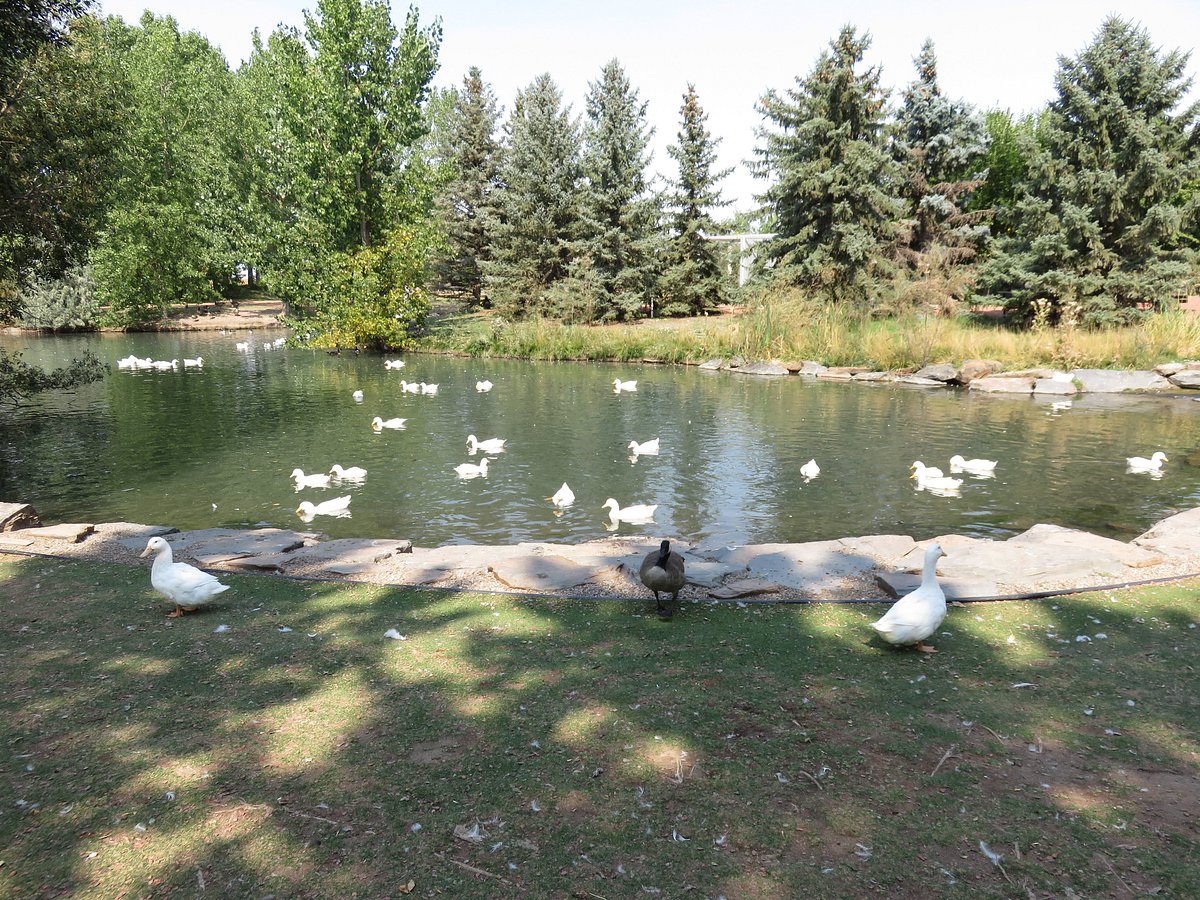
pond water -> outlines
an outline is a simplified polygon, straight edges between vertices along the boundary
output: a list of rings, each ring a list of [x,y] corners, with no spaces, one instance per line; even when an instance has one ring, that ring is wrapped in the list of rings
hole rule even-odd
[[[1200,404],[1191,398],[1086,396],[1060,412],[1045,401],[948,390],[729,375],[682,367],[485,360],[409,354],[405,369],[386,371],[381,358],[262,347],[283,331],[58,337],[0,336],[0,347],[51,368],[87,347],[111,367],[104,381],[69,395],[38,397],[14,410],[0,409],[0,500],[30,502],[46,521],[130,521],[193,528],[263,524],[320,531],[331,537],[408,537],[420,546],[533,540],[576,543],[609,535],[605,502],[659,504],[653,525],[621,525],[616,533],[679,538],[705,545],[807,541],[870,533],[905,533],[920,539],[948,532],[1003,538],[1043,521],[1128,539],[1161,518],[1200,503]],[[908,469],[914,459],[944,468],[955,454],[1000,460],[994,479],[966,478],[957,497],[916,490]],[[334,463],[368,469],[365,483],[294,492],[291,471],[327,472]],[[507,450],[494,457],[486,478],[459,480],[453,467],[481,459],[467,454],[467,435],[507,438]],[[300,499],[316,502],[347,494],[352,497],[349,518],[318,517],[307,526],[294,513]],[[1160,450],[1171,457],[1161,478],[1125,473],[1124,458]],[[160,373],[118,370],[115,361],[128,355],[180,361],[180,370]],[[559,516],[546,500],[565,480],[578,499]],[[630,461],[627,445],[657,438],[661,454]],[[401,393],[401,379],[439,384],[436,396]],[[408,418],[405,430],[372,432],[373,416]],[[613,393],[616,378],[638,380],[636,393]],[[812,457],[821,474],[807,483],[798,471]],[[182,358],[199,356],[204,368],[182,368]],[[477,379],[495,383],[489,394],[475,391]]]

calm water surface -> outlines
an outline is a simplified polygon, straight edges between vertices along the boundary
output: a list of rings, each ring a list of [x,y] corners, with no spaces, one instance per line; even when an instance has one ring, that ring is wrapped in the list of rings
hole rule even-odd
[[[55,366],[87,346],[111,367],[105,381],[72,395],[37,398],[14,411],[0,410],[0,499],[33,503],[45,521],[130,521],[193,528],[261,524],[318,530],[332,537],[404,537],[422,546],[538,540],[575,543],[608,535],[604,499],[659,505],[654,525],[621,525],[618,533],[676,537],[706,545],[804,541],[873,533],[905,533],[920,539],[947,532],[1004,537],[1043,521],[1128,538],[1166,515],[1200,503],[1200,403],[1190,398],[1087,397],[1058,413],[1046,402],[949,390],[732,376],[679,367],[476,360],[409,354],[404,370],[386,371],[379,356],[341,356],[294,349],[265,350],[262,343],[284,332],[214,334],[112,335],[59,338],[0,337],[0,346],[42,366]],[[945,468],[954,453],[1000,460],[994,480],[966,479],[957,498],[916,491],[907,474],[914,459]],[[452,468],[468,460],[466,436],[507,438],[508,450],[493,459],[488,477],[462,482]],[[365,484],[294,492],[290,471],[327,472],[333,463],[367,468]],[[118,371],[114,361],[131,353],[163,359],[204,356],[204,368],[163,373]],[[306,527],[293,512],[301,499],[319,500],[350,493],[351,518],[319,517]],[[1125,474],[1123,458],[1162,450],[1171,458],[1162,478]],[[558,517],[545,499],[566,480],[578,500]],[[661,455],[630,462],[627,444],[661,438]],[[368,423],[373,416],[408,418],[406,430],[374,434]],[[400,379],[440,384],[436,397],[401,393]],[[612,379],[638,379],[638,392],[614,394]],[[797,472],[812,457],[822,474],[807,484]],[[484,377],[496,385],[487,395],[473,388]],[[236,341],[251,341],[251,353],[236,351]]]

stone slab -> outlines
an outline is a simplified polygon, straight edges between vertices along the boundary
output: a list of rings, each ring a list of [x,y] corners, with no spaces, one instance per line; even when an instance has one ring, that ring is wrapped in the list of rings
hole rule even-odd
[[[1057,395],[1062,396],[1075,394],[1079,391],[1073,381],[1066,381],[1054,378],[1039,378],[1034,381],[1033,391],[1034,395]]]
[[[763,544],[721,549],[713,552],[713,559],[733,568],[745,567],[749,576],[778,583],[793,589],[820,592],[834,586],[843,578],[860,574],[875,567],[876,561],[866,554],[846,552],[840,540],[795,544]]]
[[[0,545],[11,548],[32,546],[34,541],[17,537],[17,532],[0,532]]]
[[[776,362],[754,362],[739,367],[736,371],[742,374],[747,374],[769,376],[785,376],[790,374],[788,367]]]
[[[596,570],[559,556],[540,556],[508,559],[488,568],[493,576],[507,587],[533,592],[564,590],[588,583],[598,574]]]
[[[854,373],[853,372],[827,369],[826,370],[816,373],[815,377],[820,380],[840,381],[851,382]]]
[[[89,543],[93,541],[120,541],[124,539],[132,539],[141,542],[141,546],[135,549],[142,549],[147,541],[153,536],[164,536],[178,533],[178,529],[172,526],[154,525],[126,522],[110,522],[97,524],[95,534],[90,538]]]
[[[947,598],[951,600],[970,598],[990,598],[998,595],[997,582],[983,579],[938,577],[938,582]],[[900,572],[882,572],[875,575],[875,583],[890,596],[896,598],[909,593],[920,585],[922,579],[921,575]]]
[[[867,382],[871,383],[884,382],[894,380],[894,376],[887,372],[881,371],[868,371],[858,373],[852,376],[851,380],[857,382]]]
[[[1119,393],[1127,391],[1160,391],[1171,388],[1171,382],[1156,372],[1147,370],[1128,371],[1101,369],[1076,369],[1070,374],[1080,382],[1082,391],[1098,393]]]
[[[33,506],[25,503],[0,503],[0,532],[4,532],[31,527],[38,527],[42,524]]]
[[[1041,547],[1066,548],[1092,555],[1097,559],[1112,558],[1131,568],[1142,568],[1160,564],[1165,561],[1162,555],[1148,550],[1140,546],[1078,530],[1050,524],[1037,524],[1023,532],[1008,539],[1005,543],[1009,547],[1031,545]]]
[[[969,385],[969,390],[994,393],[1031,393],[1036,379],[1030,376],[990,375],[972,380]]]
[[[45,540],[64,541],[70,543],[79,543],[95,531],[95,525],[90,523],[63,523],[50,526],[40,526],[20,529],[22,537],[38,540]]]
[[[1200,371],[1191,370],[1187,370],[1176,373],[1167,380],[1176,387],[1188,389],[1200,389]]]
[[[725,360],[722,358],[714,358],[699,364],[697,368],[704,370],[720,370],[725,364]]]
[[[926,365],[913,374],[918,377],[926,378],[942,382],[948,382],[956,379],[958,375],[958,368],[949,364],[944,363],[936,364]]]
[[[804,360],[797,371],[799,375],[811,377],[815,377],[828,370],[826,366],[818,362],[810,360]]]
[[[247,530],[224,528],[211,528],[177,533],[167,538],[175,555],[185,553],[199,559],[203,557],[207,565],[213,565],[233,559],[277,553],[282,553],[297,549],[316,538],[314,534],[274,528],[259,528]],[[116,543],[138,550],[144,549],[145,541],[141,537],[120,539]]]
[[[946,387],[946,382],[942,380],[925,377],[914,374],[914,375],[903,376],[897,379],[898,383],[909,385],[928,387]]]
[[[968,384],[976,379],[999,373],[1004,368],[999,361],[991,360],[973,359],[964,361],[957,371],[956,381],[962,384]]]
[[[1182,557],[1200,555],[1200,506],[1177,514],[1161,521],[1131,542],[1141,548],[1170,557]]]
[[[783,590],[783,586],[764,579],[748,578],[742,578],[728,582],[723,585],[708,592],[708,596],[717,599],[734,599],[765,594],[778,593]]]

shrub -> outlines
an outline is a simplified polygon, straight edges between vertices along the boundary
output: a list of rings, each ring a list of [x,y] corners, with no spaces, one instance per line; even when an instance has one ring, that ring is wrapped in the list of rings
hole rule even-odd
[[[73,266],[59,278],[31,277],[19,293],[20,308],[19,323],[25,327],[49,331],[89,330],[97,327],[100,311],[100,307],[90,270],[85,266]]]

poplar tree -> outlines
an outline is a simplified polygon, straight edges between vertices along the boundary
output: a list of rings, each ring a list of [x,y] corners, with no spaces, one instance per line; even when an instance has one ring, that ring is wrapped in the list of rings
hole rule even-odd
[[[1056,81],[1057,92],[1038,130],[1040,145],[1030,161],[1028,181],[1016,207],[1014,232],[1000,242],[986,275],[989,293],[1019,319],[1079,322],[1090,327],[1120,324],[1136,319],[1140,305],[1163,307],[1191,280],[1195,256],[1186,238],[1200,214],[1200,197],[1184,189],[1200,176],[1200,102],[1177,110],[1191,86],[1185,75],[1189,55],[1177,50],[1161,54],[1145,30],[1113,16],[1104,21],[1092,43],[1074,58],[1060,58]]]
[[[482,301],[483,267],[490,258],[493,232],[496,226],[501,150],[497,134],[497,126],[500,113],[495,95],[483,79],[479,67],[471,67],[457,91],[441,143],[443,159],[454,171],[441,199],[443,221],[450,249],[437,265],[444,284],[469,293],[476,305]]]
[[[721,197],[718,183],[734,169],[714,170],[720,138],[713,138],[706,125],[707,115],[701,106],[694,86],[689,84],[680,110],[681,122],[676,144],[668,147],[668,153],[678,164],[679,173],[670,196],[672,234],[666,251],[667,265],[660,281],[661,311],[662,315],[696,315],[714,308],[725,300],[725,283],[716,243],[705,239],[704,233],[715,228],[710,211],[728,205]]]
[[[908,205],[897,240],[897,257],[911,275],[900,299],[935,303],[950,312],[966,295],[973,281],[967,265],[975,258],[987,234],[988,211],[968,209],[972,194],[985,183],[982,164],[990,142],[984,122],[968,104],[950,100],[941,93],[933,44],[926,39],[916,60],[917,79],[905,89],[895,123],[892,151],[904,175],[900,193]]]
[[[646,122],[647,103],[642,102],[616,58],[604,66],[600,79],[589,84],[586,106],[587,123],[584,132],[584,170],[586,181],[579,248],[584,267],[581,271],[591,306],[587,319],[600,321],[625,320],[637,317],[649,303],[655,275],[654,245],[657,215],[657,201],[651,194],[646,171],[650,160],[647,148],[654,131]]]
[[[887,258],[901,207],[897,197],[901,175],[883,145],[886,92],[880,85],[880,68],[858,69],[871,38],[847,25],[822,53],[810,74],[784,93],[770,90],[757,105],[767,124],[759,128],[754,174],[773,181],[760,197],[771,216],[777,237],[763,248],[775,264],[778,277],[802,285],[832,301],[867,305],[874,299],[884,278],[890,274]]]
[[[517,95],[506,126],[507,146],[500,168],[499,220],[494,233],[493,259],[484,263],[485,284],[492,293],[497,306],[512,315],[553,315],[555,298],[549,291],[570,274],[580,213],[580,141],[577,123],[572,119],[569,107],[562,107],[562,94],[549,74],[542,74]]]

